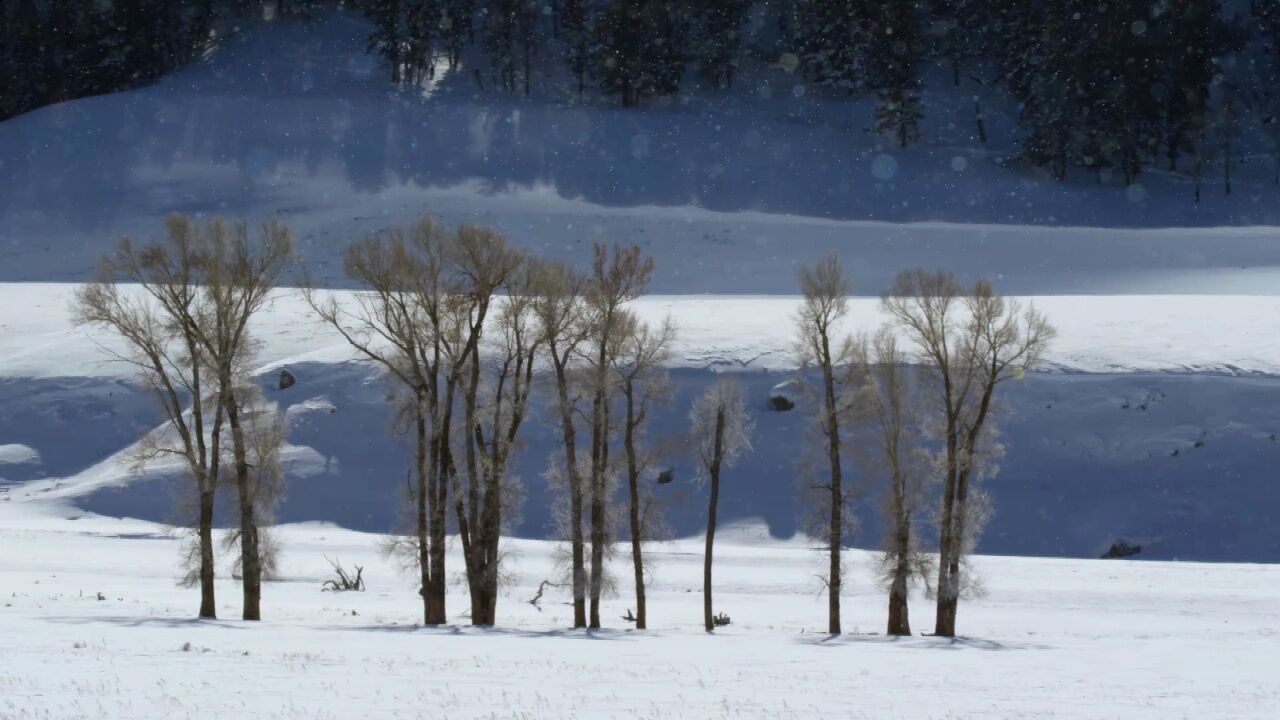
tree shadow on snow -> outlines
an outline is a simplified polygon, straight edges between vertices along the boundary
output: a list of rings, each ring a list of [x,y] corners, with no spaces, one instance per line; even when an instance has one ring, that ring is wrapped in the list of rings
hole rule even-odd
[[[402,633],[406,634],[421,633],[427,635],[457,637],[510,637],[532,639],[546,639],[555,638],[581,640],[611,641],[633,641],[637,639],[634,630],[610,629],[596,629],[592,630],[560,628],[543,630],[526,629],[513,627],[457,625],[427,626],[415,625],[332,625],[315,627],[320,630],[360,632]]]
[[[106,616],[53,616],[42,619],[47,622],[74,625],[111,624],[123,627],[155,627],[179,629],[183,628],[210,627],[233,629],[244,629],[250,623],[236,619],[221,619],[215,620],[185,617],[130,616],[126,615]]]
[[[1049,649],[1043,645],[1002,642],[984,638],[962,636],[946,637],[931,635],[895,636],[867,633],[835,635],[825,634],[805,635],[798,638],[796,642],[817,647],[825,647],[868,644],[875,645],[896,646],[909,649],[958,651],[963,650],[1002,651],[1037,649]]]

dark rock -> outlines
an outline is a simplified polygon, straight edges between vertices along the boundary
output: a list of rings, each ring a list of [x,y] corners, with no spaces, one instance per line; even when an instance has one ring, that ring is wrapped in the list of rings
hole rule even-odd
[[[792,379],[776,385],[771,389],[769,399],[769,406],[771,410],[782,412],[790,411],[795,408],[800,387],[799,381]]]
[[[296,384],[296,377],[286,369],[282,369],[280,372],[278,384],[278,389],[283,390],[287,389]]]
[[[1123,540],[1117,540],[1111,546],[1106,553],[1100,556],[1103,559],[1125,558],[1139,554],[1142,550],[1142,546],[1129,543]]]

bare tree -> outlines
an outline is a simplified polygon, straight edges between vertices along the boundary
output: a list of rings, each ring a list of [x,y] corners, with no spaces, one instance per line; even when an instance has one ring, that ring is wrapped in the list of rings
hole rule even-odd
[[[71,311],[78,323],[105,328],[124,339],[130,350],[118,357],[137,367],[144,385],[155,394],[170,427],[178,437],[177,448],[169,444],[151,446],[149,454],[176,453],[182,457],[198,495],[197,539],[190,558],[195,563],[187,582],[201,586],[200,618],[216,618],[213,524],[224,413],[216,380],[205,372],[209,362],[200,339],[209,332],[207,322],[209,318],[197,268],[197,249],[189,220],[175,216],[166,221],[167,239],[139,249],[127,239],[101,261],[97,278],[77,290]],[[142,294],[124,292],[118,283],[137,283]]]
[[[538,267],[540,291],[535,298],[533,309],[538,319],[546,355],[552,371],[555,387],[555,403],[561,432],[565,465],[563,472],[569,495],[568,531],[571,547],[571,581],[574,610],[574,628],[587,627],[586,597],[588,580],[585,561],[585,539],[583,527],[583,514],[585,495],[584,481],[577,455],[577,430],[574,419],[578,411],[578,397],[572,385],[577,357],[587,335],[585,295],[585,279],[564,264],[542,263]]]
[[[495,622],[500,562],[500,541],[503,517],[513,510],[513,479],[508,477],[509,461],[526,413],[540,337],[533,318],[531,293],[536,289],[522,253],[510,248],[502,235],[487,228],[463,225],[451,253],[451,269],[463,279],[451,312],[464,343],[450,348],[451,362],[461,382],[465,418],[457,439],[462,443],[465,473],[461,476],[450,466],[454,504],[470,593],[472,624],[491,625]],[[488,361],[481,352],[485,323],[499,290],[508,290],[497,313],[498,339]]]
[[[884,510],[886,521],[885,547],[879,561],[880,575],[889,588],[887,635],[910,635],[908,600],[910,588],[918,579],[928,583],[929,557],[920,551],[916,525],[925,500],[931,470],[928,454],[922,443],[918,414],[918,397],[907,361],[891,328],[883,327],[870,338],[862,337],[857,343],[857,371],[860,376],[859,417],[869,434],[866,450],[868,470],[878,471],[887,477]]]
[[[256,532],[257,563],[261,577],[268,580],[278,578],[281,547],[278,537],[272,531],[275,509],[283,498],[284,488],[284,470],[280,454],[288,432],[287,422],[277,405],[264,399],[259,388],[245,382],[237,392],[242,415],[250,475],[247,493],[253,504],[252,522]],[[224,536],[223,545],[229,552],[239,546],[242,550],[233,573],[244,578],[243,522],[240,527],[234,528]]]
[[[647,629],[645,586],[645,566],[642,549],[643,543],[652,538],[658,525],[658,507],[651,489],[641,489],[640,478],[650,467],[656,455],[652,448],[644,448],[644,436],[650,410],[653,404],[670,398],[670,381],[664,365],[670,354],[670,344],[676,331],[669,317],[656,328],[631,316],[625,324],[620,353],[615,361],[625,412],[622,425],[628,487],[630,534],[637,608],[635,618],[636,629]]]
[[[816,366],[822,375],[822,405],[818,412],[818,427],[825,441],[830,473],[828,482],[821,489],[826,490],[829,514],[825,528],[829,554],[829,568],[826,580],[829,610],[829,634],[841,634],[840,599],[842,583],[841,551],[845,532],[844,512],[847,501],[843,484],[841,433],[841,416],[846,413],[848,404],[845,393],[848,378],[838,377],[849,365],[853,357],[853,345],[850,337],[839,338],[836,325],[847,315],[850,285],[837,254],[832,253],[819,261],[813,268],[803,267],[798,274],[804,301],[799,312],[797,346],[803,366]]]
[[[591,278],[587,284],[586,300],[589,350],[591,405],[589,418],[591,427],[590,518],[591,563],[590,568],[590,610],[588,628],[600,628],[600,602],[604,584],[604,558],[611,539],[608,505],[610,496],[611,466],[609,440],[611,432],[615,383],[613,376],[614,362],[625,334],[626,317],[622,305],[644,294],[654,267],[653,259],[643,257],[639,246],[615,247],[612,256],[605,245],[596,244]]]
[[[747,413],[741,387],[734,379],[722,378],[709,387],[696,401],[690,413],[692,428],[692,439],[699,462],[701,475],[709,481],[710,487],[704,561],[704,628],[710,633],[715,627],[712,593],[713,552],[721,475],[723,470],[732,467],[751,447],[751,435],[755,425]]]
[[[427,216],[407,229],[392,229],[383,235],[370,235],[347,248],[344,265],[347,275],[368,290],[354,295],[346,305],[309,287],[306,300],[322,319],[337,330],[359,354],[381,366],[404,392],[406,417],[414,440],[413,482],[408,486],[414,524],[413,541],[406,546],[419,573],[424,624],[435,625],[447,622],[445,549],[448,485],[441,471],[452,403],[444,403],[441,386],[447,373],[445,354],[444,319],[447,297],[454,291],[445,277],[447,246],[454,240],[437,222]]]
[[[963,585],[962,558],[975,544],[982,502],[972,486],[981,476],[991,449],[995,423],[990,422],[997,388],[1009,379],[1018,378],[1036,365],[1056,331],[1038,311],[998,295],[987,281],[979,280],[972,288],[964,291],[950,273],[912,270],[900,273],[891,291],[882,298],[882,307],[914,343],[934,376],[933,383],[941,416],[944,452],[943,492],[939,518],[940,533],[935,634],[949,637],[955,634],[957,607]]]
[[[259,543],[260,522],[255,481],[250,459],[250,442],[242,415],[245,407],[246,364],[251,353],[248,322],[268,304],[272,292],[293,258],[294,247],[291,233],[285,225],[274,221],[263,223],[256,241],[251,240],[246,224],[242,222],[230,224],[216,218],[194,230],[199,249],[197,263],[210,316],[209,329],[200,339],[215,376],[231,439],[235,485],[238,497],[239,521],[238,528],[243,576],[243,620],[259,620],[263,569]]]

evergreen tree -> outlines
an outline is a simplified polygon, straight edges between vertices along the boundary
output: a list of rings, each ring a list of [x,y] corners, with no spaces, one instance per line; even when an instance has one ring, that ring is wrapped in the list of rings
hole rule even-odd
[[[1158,61],[1147,18],[1149,7],[1143,0],[1116,0],[1102,5],[1089,0],[1066,0],[1032,7],[1019,24],[1030,31],[1026,37],[1012,39],[1003,58],[1010,88],[1020,104],[1019,121],[1024,128],[1023,155],[1034,164],[1050,168],[1056,177],[1064,178],[1069,166],[1078,164],[1097,171],[1119,170],[1127,184],[1134,181],[1159,145],[1159,107],[1151,89],[1151,78],[1157,74]]]
[[[559,8],[557,23],[563,39],[566,63],[576,79],[579,95],[585,90],[586,76],[590,66],[590,24],[586,0],[564,0]]]
[[[628,107],[637,105],[641,97],[651,94],[673,94],[678,91],[685,64],[685,28],[678,3],[668,0],[617,0],[599,16],[596,34],[598,41],[593,53],[593,64],[604,92],[620,94],[622,105]]]
[[[726,89],[732,86],[733,77],[739,63],[742,28],[751,5],[750,0],[706,0],[702,4],[697,19],[697,41],[694,46],[702,75],[716,89]]]
[[[1274,183],[1280,186],[1280,0],[1252,0],[1250,9],[1253,22],[1253,34],[1250,45],[1252,61],[1257,68],[1253,102],[1258,109],[1259,119],[1270,138],[1274,160]]]
[[[1224,49],[1226,37],[1220,21],[1222,0],[1171,0],[1161,20],[1160,61],[1161,81],[1159,85],[1160,117],[1163,139],[1169,170],[1177,170],[1180,155],[1201,132],[1206,122],[1210,83],[1215,73],[1214,62],[1216,55]]]
[[[434,78],[435,56],[440,38],[443,11],[439,0],[417,0],[405,4],[403,11],[404,42],[401,54],[402,74],[401,81],[410,85],[420,85],[426,80]]]
[[[374,27],[367,40],[367,48],[369,52],[376,52],[389,68],[392,83],[402,82],[402,69],[406,32],[404,15],[401,6],[401,0],[369,0],[365,7],[365,12]]]
[[[490,65],[491,71],[497,82],[507,92],[515,92],[517,73],[517,26],[522,0],[488,0],[482,9],[482,28],[483,46]]]
[[[437,0],[441,6],[440,32],[448,52],[448,62],[451,69],[456,67],[460,61],[463,49],[474,39],[475,0]]]
[[[962,67],[968,60],[992,55],[999,46],[1006,29],[1006,16],[1016,13],[1026,3],[1008,2],[997,0],[927,0],[928,4],[930,46],[933,54],[947,61],[950,66],[953,85],[960,86],[962,78]]]
[[[875,128],[878,133],[894,137],[899,147],[906,147],[919,139],[919,121],[922,116],[920,108],[918,68],[922,49],[919,17],[914,0],[886,0],[881,7],[881,15],[873,37],[873,56],[876,61],[874,79],[878,99]]]
[[[796,51],[806,76],[812,82],[822,86],[843,89],[851,94],[866,89],[867,71],[874,20],[874,3],[869,0],[799,0],[795,10],[796,38]]]
[[[532,61],[541,43],[544,30],[541,0],[489,0],[483,12],[483,27],[484,47],[489,59],[494,76],[503,89],[508,92],[516,92],[519,78],[523,80],[523,91],[527,96],[531,91]]]

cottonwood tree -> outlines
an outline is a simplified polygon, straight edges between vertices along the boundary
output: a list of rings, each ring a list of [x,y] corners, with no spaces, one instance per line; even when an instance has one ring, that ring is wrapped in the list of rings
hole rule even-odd
[[[803,367],[816,367],[821,375],[821,407],[815,409],[817,426],[825,442],[829,479],[817,489],[826,495],[824,500],[828,514],[824,528],[829,552],[829,570],[825,580],[828,591],[829,633],[841,633],[840,598],[842,583],[841,551],[846,527],[844,514],[848,501],[843,483],[841,422],[849,407],[847,369],[854,358],[854,344],[847,334],[842,336],[838,325],[847,315],[850,284],[838,256],[833,253],[823,258],[813,267],[801,267],[799,278],[803,299],[798,318],[796,348]]]
[[[930,388],[937,403],[943,448],[943,487],[938,519],[940,531],[935,634],[950,637],[955,635],[958,602],[965,579],[962,573],[963,556],[974,547],[984,507],[975,485],[985,471],[990,472],[989,458],[993,450],[996,424],[993,418],[998,388],[1011,379],[1020,378],[1036,365],[1056,332],[1044,316],[1030,306],[1025,307],[996,293],[989,282],[980,279],[970,288],[962,288],[950,273],[918,270],[900,272],[890,292],[882,298],[882,308],[915,346],[931,377]]]
[[[554,385],[554,403],[563,447],[563,468],[558,468],[568,489],[568,535],[570,542],[570,568],[574,613],[573,628],[587,628],[586,602],[588,579],[586,564],[586,541],[583,524],[584,504],[586,497],[585,479],[578,459],[576,418],[580,405],[576,381],[579,353],[587,338],[586,279],[565,264],[541,263],[538,268],[540,292],[535,295],[533,309],[538,320],[545,356],[550,366]]]
[[[449,254],[452,272],[462,279],[449,311],[452,340],[446,344],[451,373],[462,394],[463,416],[457,437],[445,436],[446,443],[457,441],[462,445],[463,472],[458,472],[452,451],[447,454],[447,463],[471,600],[472,624],[494,625],[500,565],[500,538],[505,511],[513,510],[513,481],[508,476],[509,461],[525,416],[532,385],[534,362],[541,339],[533,317],[531,295],[537,291],[522,253],[508,246],[504,236],[486,227],[462,226]],[[480,353],[486,323],[501,289],[508,290],[496,319],[499,337],[489,360]]]
[[[645,442],[645,432],[651,407],[670,398],[670,380],[665,368],[675,330],[669,317],[657,328],[631,316],[624,333],[619,354],[615,359],[615,370],[624,407],[622,426],[628,488],[628,514],[637,608],[635,618],[636,629],[647,629],[647,608],[645,592],[645,578],[646,568],[643,556],[643,542],[654,538],[660,524],[659,507],[650,487],[641,485],[641,478],[651,467],[659,453]]]
[[[241,385],[240,405],[244,410],[244,424],[250,470],[250,482],[248,493],[253,505],[252,519],[256,534],[257,562],[261,578],[269,580],[279,577],[280,541],[271,528],[276,508],[284,495],[284,470],[280,454],[288,432],[287,420],[276,404],[265,401],[259,388],[249,384]],[[230,552],[242,546],[243,522],[240,527],[232,528],[223,538],[223,547]],[[232,573],[243,578],[245,555],[242,551]]]
[[[585,288],[587,371],[587,381],[591,398],[589,414],[591,441],[589,485],[590,508],[589,513],[591,551],[589,628],[600,628],[600,601],[604,586],[605,554],[611,542],[611,526],[608,509],[613,477],[610,454],[610,437],[613,427],[613,402],[616,392],[614,365],[628,330],[628,316],[622,306],[643,294],[649,282],[654,266],[653,258],[644,258],[639,246],[615,247],[611,254],[605,245],[596,244],[592,270]]]
[[[442,385],[448,374],[444,330],[447,300],[454,290],[446,276],[446,259],[453,237],[435,220],[427,216],[406,229],[397,228],[356,241],[346,250],[344,264],[346,275],[365,289],[341,304],[334,295],[307,289],[306,296],[310,306],[362,356],[378,364],[401,390],[413,440],[413,479],[409,492],[414,524],[413,541],[406,546],[419,573],[424,625],[438,625],[447,621],[445,553],[448,485],[443,469],[452,401],[445,403]]]
[[[251,466],[250,447],[251,439],[245,425],[245,412],[253,413],[246,368],[253,349],[248,329],[250,321],[269,304],[272,292],[295,255],[291,230],[279,222],[269,221],[262,224],[256,240],[252,240],[244,222],[227,223],[215,218],[197,232],[202,246],[197,261],[209,315],[209,331],[199,337],[214,374],[231,439],[232,463],[239,515],[238,532],[243,583],[243,620],[259,620],[263,569],[259,539],[261,525],[259,492],[263,487]]]
[[[740,383],[730,378],[721,378],[709,387],[695,402],[690,413],[693,446],[699,463],[700,477],[709,483],[709,494],[704,561],[704,626],[707,633],[714,630],[712,583],[713,554],[721,476],[723,471],[734,466],[751,447],[751,435],[755,426],[747,411]]]
[[[889,591],[887,635],[910,635],[908,599],[910,588],[918,581],[928,582],[929,557],[920,551],[916,525],[925,503],[932,469],[929,455],[925,449],[919,422],[919,399],[913,373],[892,329],[883,327],[870,338],[862,337],[857,341],[855,367],[859,377],[858,418],[867,436],[865,452],[868,469],[886,477],[883,511],[886,519],[886,533],[878,570]]]
[[[194,566],[186,581],[201,586],[200,618],[216,618],[215,559],[213,534],[214,504],[218,481],[224,412],[216,377],[210,377],[208,356],[200,339],[210,333],[207,300],[199,285],[198,248],[190,221],[174,216],[166,221],[166,240],[139,248],[127,239],[101,261],[96,279],[78,289],[71,309],[77,323],[106,329],[122,338],[129,349],[117,356],[137,367],[143,383],[155,395],[178,442],[151,445],[146,459],[162,453],[181,456],[197,495],[196,541],[190,559]],[[136,284],[141,292],[123,291],[119,283]]]

